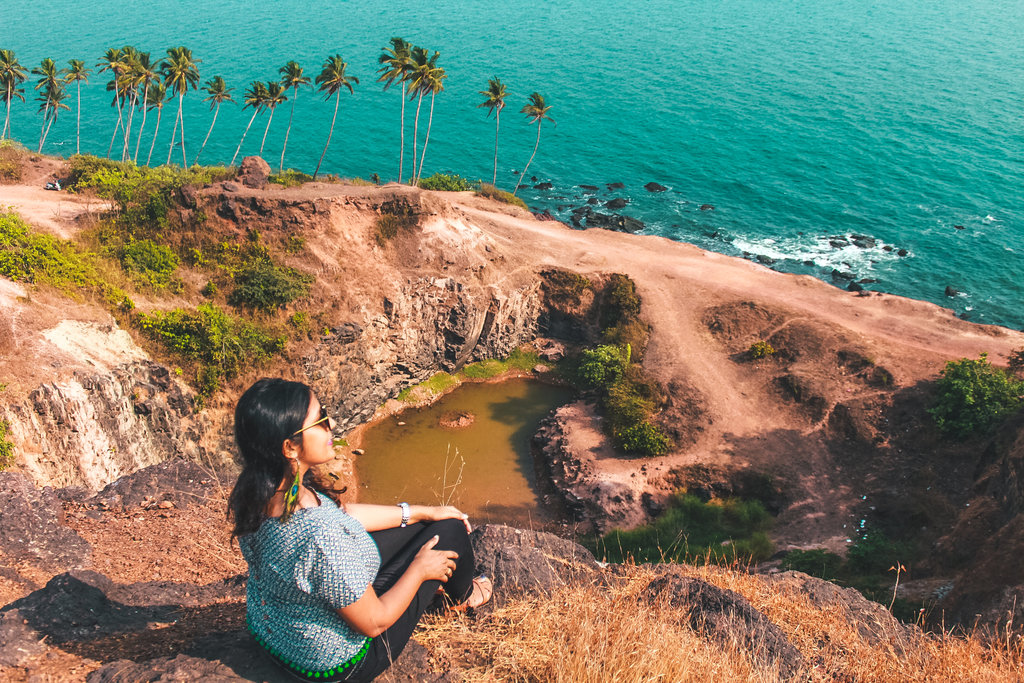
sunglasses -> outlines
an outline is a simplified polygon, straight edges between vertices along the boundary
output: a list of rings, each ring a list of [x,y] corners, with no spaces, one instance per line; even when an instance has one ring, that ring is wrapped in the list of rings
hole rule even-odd
[[[324,426],[332,434],[336,426],[335,421],[329,416],[325,407],[321,404],[319,417],[320,418],[313,423],[297,431],[292,435],[293,437],[298,435],[305,431],[318,426]]]

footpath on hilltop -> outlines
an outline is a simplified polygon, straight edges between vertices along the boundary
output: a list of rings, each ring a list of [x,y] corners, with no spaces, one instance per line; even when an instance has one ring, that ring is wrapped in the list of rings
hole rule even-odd
[[[0,204],[33,234],[54,235],[101,265],[69,286],[0,278],[1,416],[13,455],[0,508],[0,593],[1,671],[19,681],[39,671],[70,680],[155,680],[161,675],[260,679],[247,656],[219,659],[242,642],[244,562],[228,541],[222,501],[231,484],[231,410],[240,390],[258,376],[275,374],[307,381],[346,428],[357,427],[404,390],[436,374],[524,349],[562,355],[601,344],[616,284],[628,283],[639,303],[630,360],[658,395],[650,421],[672,439],[668,452],[649,457],[621,454],[601,427],[599,400],[587,393],[551,417],[535,441],[558,490],[586,528],[602,531],[651,523],[679,489],[717,500],[759,491],[776,516],[771,536],[778,551],[821,549],[842,555],[865,525],[913,556],[899,594],[927,604],[950,623],[1024,624],[1024,579],[1012,568],[1024,545],[1024,419],[1018,414],[992,430],[958,442],[941,435],[927,411],[946,361],[982,355],[1001,366],[1024,346],[1024,333],[966,322],[936,305],[876,292],[853,292],[667,240],[600,229],[576,230],[471,192],[433,192],[410,187],[315,182],[287,188],[267,183],[266,164],[247,158],[242,172],[193,170],[192,182],[164,187],[145,175],[142,199],[83,187],[75,193],[40,189],[52,175],[73,187],[78,164],[26,154],[19,183],[0,185]],[[464,620],[442,620],[425,628],[407,680],[439,680],[447,668],[467,676],[548,677],[543,668],[529,669],[499,642],[555,641],[570,620],[557,603],[583,600],[621,615],[643,603],[648,625],[694,638],[700,653],[730,652],[728,680],[771,679],[819,670],[827,677],[869,677],[865,663],[897,651],[890,675],[915,677],[929,658],[981,656],[999,677],[1021,662],[973,641],[930,641],[857,595],[800,574],[775,579],[710,568],[596,567],[588,550],[553,537],[489,526],[475,540],[502,596],[493,612]],[[261,345],[236,356],[184,356],[152,333],[170,320],[216,322],[225,335],[242,328]],[[338,489],[354,483],[351,447],[329,469]],[[638,648],[621,623],[593,622],[594,631]],[[554,614],[531,637],[523,630],[525,609]],[[678,680],[723,672],[711,668],[660,672]],[[257,285],[269,277],[289,296],[273,300]],[[137,266],[146,254],[163,258],[164,272]],[[466,641],[466,653],[449,649],[454,637]]]

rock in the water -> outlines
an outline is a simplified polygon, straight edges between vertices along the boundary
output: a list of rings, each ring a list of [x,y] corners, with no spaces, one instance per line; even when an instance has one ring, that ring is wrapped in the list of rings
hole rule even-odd
[[[589,212],[586,216],[586,225],[588,228],[597,227],[625,232],[634,233],[644,229],[645,225],[639,220],[631,217],[614,214],[605,214],[597,212]]]
[[[600,199],[597,197],[589,197],[587,201],[588,204],[593,205],[600,203]]]
[[[553,215],[552,215],[548,209],[543,209],[545,210],[541,212],[537,212],[533,213],[534,217],[538,220],[543,221],[557,221],[558,219]]]
[[[709,204],[704,204],[700,205],[699,210],[704,211],[708,211],[716,209],[713,205]]]
[[[534,189],[539,190],[548,190],[552,189],[553,185],[551,182],[542,182],[534,185]]]
[[[268,179],[271,171],[269,164],[264,160],[257,156],[250,156],[243,159],[239,170],[238,179],[244,186],[256,189],[261,189],[268,183]]]
[[[755,259],[760,263],[766,265],[771,265],[775,263],[775,259],[766,255],[762,254],[758,254]]]
[[[461,429],[471,426],[475,421],[475,415],[466,411],[452,411],[443,413],[440,417],[438,423],[440,427],[448,429]]]
[[[907,256],[909,252],[908,251],[908,250],[904,248],[900,248],[897,252],[897,255],[901,257]]]
[[[599,189],[598,186],[585,184],[582,184],[578,186],[586,192],[595,192]]]
[[[853,292],[860,292],[864,290],[863,286],[856,282],[850,282],[847,287],[847,290]]]
[[[615,210],[623,208],[629,204],[629,200],[624,198],[615,198],[605,203],[605,206],[610,209]]]
[[[644,185],[645,189],[650,192],[663,192],[667,190],[667,187],[658,183],[652,181]]]
[[[860,248],[866,249],[876,247],[876,240],[872,237],[866,235],[856,234],[852,234],[850,238],[853,244]]]
[[[852,273],[840,271],[837,269],[833,269],[831,272],[831,277],[835,280],[842,280],[851,281],[856,277]]]
[[[965,229],[963,225],[954,225],[953,227],[957,230],[963,230]]]
[[[626,186],[621,182],[614,182],[612,183],[608,183],[607,186],[608,190],[622,189]]]
[[[38,489],[23,475],[13,472],[0,472],[0,549],[7,558],[30,558],[51,569],[64,569],[81,566],[89,558],[91,550],[89,543],[74,531],[63,524],[64,509],[52,488]]]
[[[954,297],[958,295],[959,291],[951,286],[946,286],[945,291],[945,296],[950,297]]]

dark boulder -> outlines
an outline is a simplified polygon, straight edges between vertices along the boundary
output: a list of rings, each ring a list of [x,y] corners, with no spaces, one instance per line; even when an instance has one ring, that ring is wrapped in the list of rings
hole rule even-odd
[[[216,494],[217,486],[214,476],[194,462],[182,459],[172,459],[139,470],[113,482],[86,502],[110,509],[133,509],[155,507],[166,500],[182,510],[190,505],[200,504]]]
[[[757,262],[766,265],[772,265],[777,261],[773,258],[759,253],[756,257]]]
[[[629,204],[629,200],[624,198],[615,198],[605,203],[606,207],[613,210],[617,210],[623,208]]]
[[[796,673],[803,661],[801,653],[786,637],[783,631],[758,610],[744,597],[733,591],[720,588],[701,580],[666,573],[650,583],[643,595],[652,602],[663,600],[672,607],[683,608],[680,613],[688,621],[691,628],[725,647],[739,646],[760,662],[778,667],[783,680],[787,680]]]
[[[708,211],[716,209],[713,205],[709,204],[704,204],[700,205],[699,210],[704,211]]]
[[[471,536],[477,570],[490,576],[494,584],[494,603],[500,605],[513,595],[547,593],[553,588],[582,579],[588,579],[598,571],[599,567],[592,554],[581,545],[544,532],[528,531],[500,525],[487,524],[474,530]]]
[[[874,238],[866,235],[856,234],[852,234],[850,237],[851,242],[856,246],[863,249],[871,248],[875,247],[877,243]]]
[[[847,287],[847,290],[851,292],[860,292],[864,290],[863,286],[857,282],[850,282]]]
[[[613,182],[606,185],[609,190],[622,189],[626,186],[621,182]]]
[[[591,205],[595,205],[599,203],[600,203],[600,199],[597,197],[590,197],[587,199],[587,203]]]
[[[557,217],[551,214],[549,209],[545,209],[541,212],[534,212],[533,215],[537,220],[544,221],[558,221]]]
[[[13,472],[0,472],[0,550],[7,558],[28,558],[38,561],[42,566],[56,570],[82,566],[88,560],[91,550],[89,543],[74,531],[63,524],[64,510],[59,498],[51,488],[38,489],[23,475]]]
[[[635,233],[643,230],[645,226],[643,222],[637,219],[631,217],[614,214],[605,214],[597,212],[591,212],[586,215],[586,227],[591,228],[603,228],[622,232]]]
[[[954,225],[953,227],[957,230],[963,230],[965,229],[963,225]]]
[[[244,186],[255,189],[261,189],[267,185],[271,170],[269,164],[261,158],[256,156],[250,156],[243,159],[238,174],[238,179]]]
[[[582,184],[578,186],[587,193],[595,192],[599,189],[598,186],[585,184]]]
[[[851,273],[837,270],[838,269],[833,269],[830,274],[833,280],[838,280],[851,281],[855,279],[855,275]]]
[[[904,257],[908,255],[908,250],[904,248],[900,248],[897,252],[897,256]]]
[[[959,293],[959,291],[951,286],[946,286],[945,291],[945,297],[956,297]]]
[[[667,190],[667,187],[658,183],[652,181],[644,185],[645,189],[650,192],[663,192]]]
[[[226,192],[236,192],[240,191],[240,187],[236,182],[226,181],[221,184],[221,188]]]
[[[551,182],[541,182],[541,183],[534,185],[534,189],[539,190],[548,190],[552,189],[553,185]]]

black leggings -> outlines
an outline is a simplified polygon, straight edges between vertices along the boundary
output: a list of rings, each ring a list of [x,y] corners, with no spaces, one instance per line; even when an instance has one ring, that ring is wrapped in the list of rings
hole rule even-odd
[[[391,665],[403,650],[422,615],[435,599],[439,587],[443,586],[446,597],[457,604],[465,601],[471,593],[474,568],[473,554],[464,522],[457,519],[448,519],[435,522],[418,523],[370,533],[381,553],[381,565],[377,576],[372,585],[378,596],[390,589],[408,568],[420,548],[434,535],[440,536],[434,550],[453,550],[459,554],[455,571],[446,583],[434,580],[424,582],[417,591],[409,606],[393,625],[372,640],[370,650],[344,681],[371,681]]]

